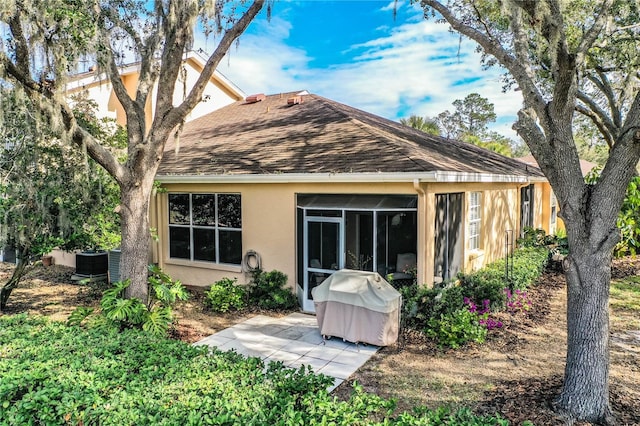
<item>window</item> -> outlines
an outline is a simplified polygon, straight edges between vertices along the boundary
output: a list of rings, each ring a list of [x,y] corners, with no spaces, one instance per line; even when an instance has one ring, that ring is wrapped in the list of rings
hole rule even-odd
[[[555,225],[557,220],[557,200],[556,196],[552,192],[551,197],[551,215],[550,219],[551,225]]]
[[[480,248],[480,239],[481,217],[481,192],[471,192],[469,195],[469,234],[468,238],[469,242],[469,249],[474,250]]]
[[[237,194],[169,194],[169,257],[188,260],[240,265],[242,258],[241,205],[241,196]]]

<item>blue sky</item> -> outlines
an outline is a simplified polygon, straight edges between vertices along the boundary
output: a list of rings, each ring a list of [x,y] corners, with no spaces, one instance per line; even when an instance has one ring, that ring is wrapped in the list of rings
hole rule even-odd
[[[305,90],[395,120],[412,114],[434,116],[447,109],[452,110],[452,102],[476,91],[494,103],[498,120],[491,128],[511,138],[517,138],[511,127],[521,103],[521,95],[517,92],[502,93],[499,69],[483,70],[474,43],[449,32],[448,25],[424,19],[420,7],[401,0],[397,2],[394,20],[394,0],[323,1],[319,0],[295,1],[275,1],[271,21],[267,20],[264,12],[254,21],[217,69],[248,94],[259,93],[270,94],[300,90]],[[201,36],[194,47],[212,51],[216,40],[206,40]]]

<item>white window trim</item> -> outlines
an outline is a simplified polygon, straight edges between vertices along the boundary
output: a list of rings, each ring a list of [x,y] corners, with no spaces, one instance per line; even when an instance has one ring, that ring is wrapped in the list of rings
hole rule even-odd
[[[482,214],[482,192],[470,192],[468,198],[469,205],[468,212],[468,237],[467,235],[468,246],[470,250],[481,250],[481,236]],[[472,232],[474,225],[476,229],[475,233]]]

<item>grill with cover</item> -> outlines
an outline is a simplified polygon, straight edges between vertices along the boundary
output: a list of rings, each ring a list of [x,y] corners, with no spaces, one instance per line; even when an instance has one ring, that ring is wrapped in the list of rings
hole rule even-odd
[[[386,346],[392,344],[397,340],[400,320],[401,294],[395,289],[376,272],[360,271],[343,269],[336,272],[329,277],[320,285],[312,290],[318,325],[323,336],[329,336],[340,337],[348,341],[357,343],[362,342],[380,346]]]

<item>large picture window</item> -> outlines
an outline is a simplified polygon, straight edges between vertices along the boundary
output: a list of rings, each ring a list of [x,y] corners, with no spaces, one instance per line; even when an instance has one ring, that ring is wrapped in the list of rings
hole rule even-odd
[[[469,245],[469,249],[473,250],[481,248],[480,247],[481,212],[481,192],[471,192],[469,195],[469,233],[468,237]]]
[[[187,260],[239,265],[242,259],[241,198],[240,194],[169,194],[169,257]]]

